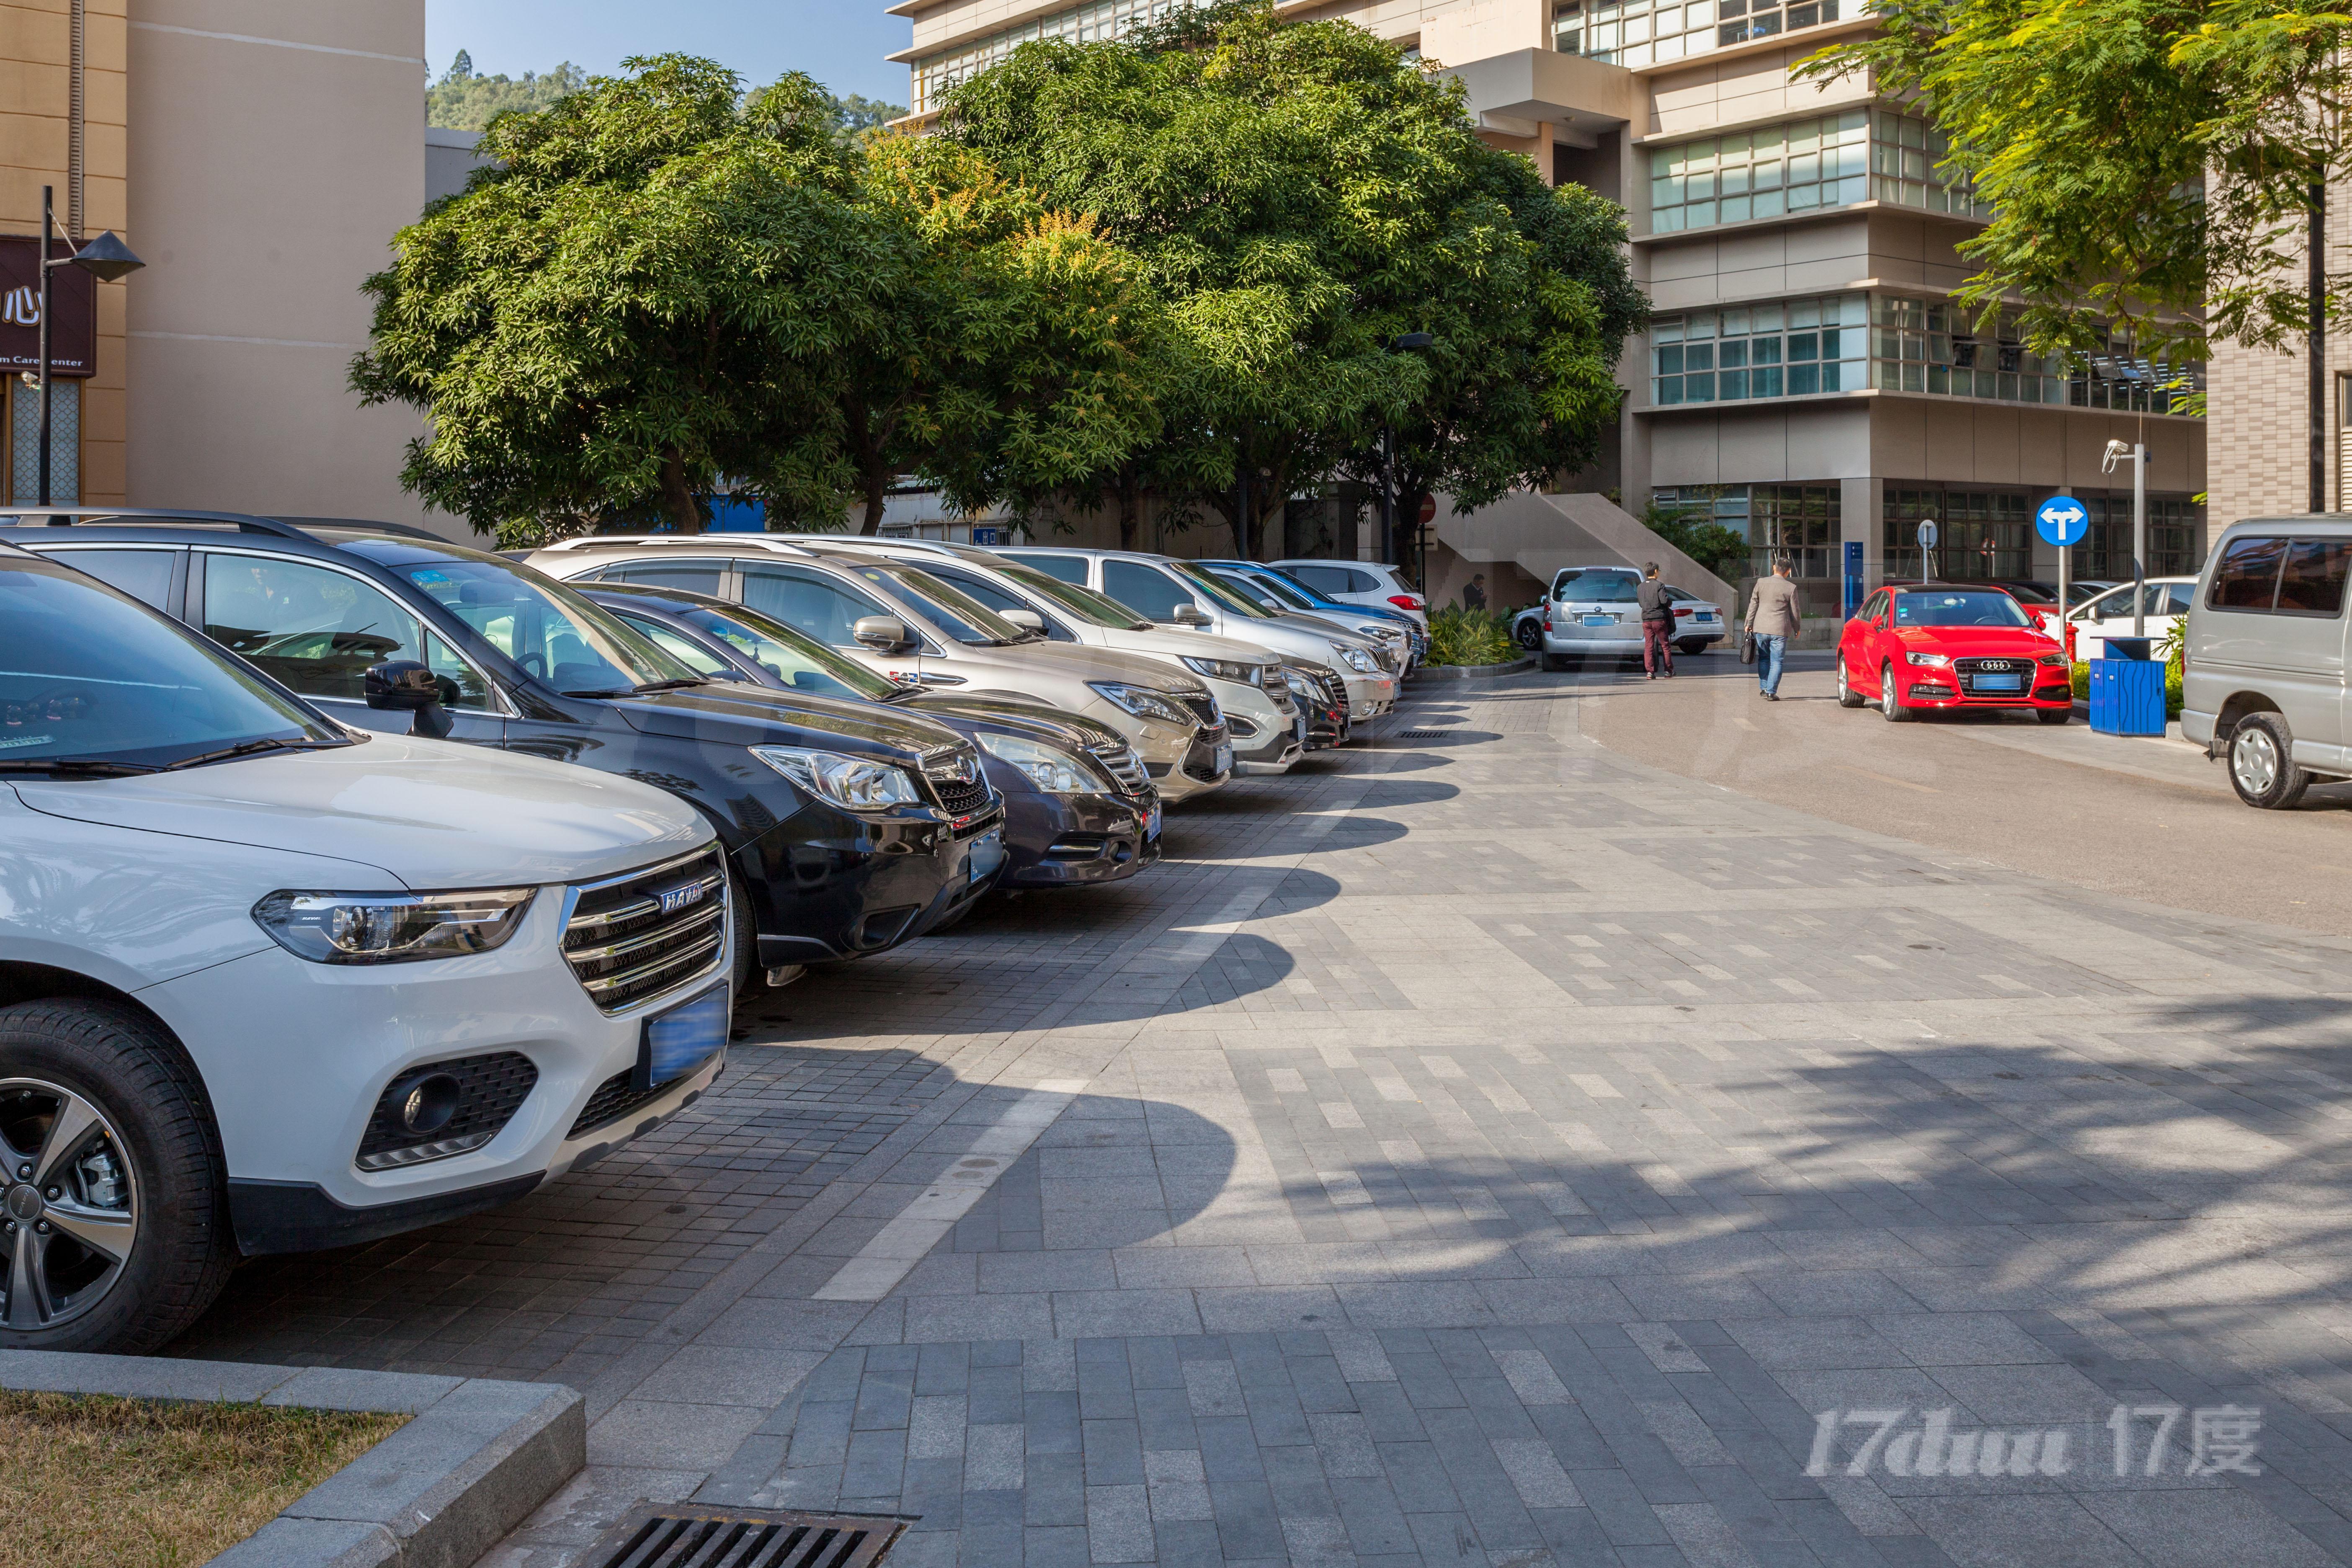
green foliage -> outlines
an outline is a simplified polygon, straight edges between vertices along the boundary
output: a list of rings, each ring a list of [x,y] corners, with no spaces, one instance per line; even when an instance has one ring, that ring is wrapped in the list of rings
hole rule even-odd
[[[1643,525],[1706,569],[1735,584],[1746,574],[1750,553],[1748,542],[1738,531],[1714,521],[1705,511],[1690,509],[1667,510],[1652,503],[1642,515]]]
[[[746,97],[734,76],[709,61],[668,56],[628,61],[629,76],[597,79],[542,110],[498,116],[480,142],[491,163],[396,238],[394,265],[365,284],[375,303],[373,345],[354,362],[352,383],[368,403],[404,403],[430,416],[431,433],[412,443],[403,481],[432,504],[512,539],[652,518],[698,530],[722,477],[781,521],[836,528],[848,495],[867,499],[866,531],[879,523],[882,492],[904,471],[929,474],[967,505],[1010,489],[1056,484],[1119,459],[1150,426],[1150,344],[1159,318],[1136,301],[1129,261],[1082,222],[1052,212],[964,150],[887,137],[868,154],[841,139],[835,100],[797,73]]]
[[[2198,360],[2218,341],[2275,347],[2304,329],[2302,235],[2310,185],[2344,167],[2343,116],[2352,15],[2249,0],[1881,0],[1879,33],[1821,51],[1800,68],[1816,78],[1869,71],[1880,94],[1920,93],[1952,142],[1951,166],[1971,174],[1998,216],[1958,249],[1978,268],[1958,297],[1981,313],[2021,298],[2028,340],[2042,350],[2098,348],[2109,320],[2131,322],[2138,352]],[[2347,276],[2330,278],[2334,310],[2345,302]]]
[[[543,75],[526,71],[520,78],[476,75],[468,54],[461,49],[446,72],[426,89],[426,122],[429,126],[465,131],[482,131],[495,114],[510,110],[530,111],[543,109],[587,85],[587,73],[566,60]]]
[[[1612,363],[1645,307],[1624,272],[1622,213],[1579,190],[1547,191],[1527,160],[1486,148],[1465,116],[1458,85],[1416,69],[1391,46],[1350,23],[1280,23],[1266,0],[1242,0],[1194,11],[1113,44],[1035,43],[961,87],[949,101],[944,130],[1059,207],[1097,215],[1105,237],[1135,252],[1172,326],[1161,434],[1124,473],[1086,488],[1100,496],[1141,475],[1235,516],[1237,473],[1255,474],[1251,539],[1264,543],[1286,496],[1346,475],[1366,476],[1383,420],[1396,420],[1405,490],[1445,489],[1468,506],[1582,459],[1618,405]],[[1425,357],[1389,352],[1395,336],[1420,330],[1438,335]]]
[[[1432,611],[1429,620],[1429,649],[1426,662],[1432,665],[1482,666],[1500,663],[1517,657],[1508,615],[1486,610],[1468,610],[1450,606]]]

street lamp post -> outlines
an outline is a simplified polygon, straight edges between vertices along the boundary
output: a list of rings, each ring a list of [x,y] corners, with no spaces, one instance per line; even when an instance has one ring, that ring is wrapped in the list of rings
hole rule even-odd
[[[55,268],[69,265],[78,267],[102,281],[116,281],[145,265],[110,229],[65,258],[49,256],[54,230],[53,187],[44,185],[42,196],[42,233],[40,249],[38,350],[39,416],[38,421],[37,504],[45,506],[51,502],[53,406],[51,364],[52,274]]]
[[[1387,550],[1397,552],[1396,520],[1396,484],[1394,469],[1394,437],[1392,418],[1384,416],[1381,451],[1381,497],[1382,534]],[[1400,334],[1388,344],[1389,353],[1424,352],[1435,344],[1434,335],[1425,331]],[[1428,597],[1424,546],[1416,517],[1415,552],[1416,582],[1425,603]]]
[[[2148,451],[2146,446],[2110,439],[2103,458],[2103,472],[2113,472],[2117,463],[2126,458],[2133,463],[2134,479],[2133,559],[2134,584],[2134,637],[2143,637],[2146,634],[2145,564],[2147,546],[2147,465]]]

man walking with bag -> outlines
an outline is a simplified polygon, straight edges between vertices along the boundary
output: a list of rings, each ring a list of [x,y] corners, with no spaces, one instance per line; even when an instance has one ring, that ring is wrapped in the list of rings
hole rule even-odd
[[[1759,694],[1768,700],[1777,701],[1786,647],[1799,634],[1801,611],[1800,595],[1791,578],[1792,566],[1784,555],[1774,561],[1772,574],[1757,581],[1747,609],[1746,632],[1752,643],[1759,677]]]
[[[1646,679],[1672,678],[1672,639],[1674,629],[1674,616],[1666,585],[1661,581],[1659,564],[1654,562],[1645,564],[1644,578],[1635,592],[1643,634],[1643,660]]]

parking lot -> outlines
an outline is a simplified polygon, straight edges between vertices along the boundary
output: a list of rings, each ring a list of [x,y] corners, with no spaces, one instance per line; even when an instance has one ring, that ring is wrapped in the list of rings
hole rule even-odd
[[[589,1394],[592,1468],[492,1558],[504,1568],[564,1563],[641,1496],[919,1514],[893,1564],[2352,1563],[2352,1320],[2346,1287],[2347,942],[2315,919],[2258,923],[2147,883],[2031,874],[2037,803],[2011,792],[1996,843],[1964,776],[2063,768],[2085,810],[2167,786],[1922,727],[1869,730],[1857,776],[1804,778],[1768,726],[1811,706],[1765,708],[1721,658],[1715,678],[1654,687],[1599,671],[1422,693],[1381,739],[1227,788],[1170,816],[1170,862],[1121,887],[1001,904],[946,934],[765,997],[743,1013],[720,1088],[656,1136],[506,1209],[358,1250],[250,1265],[176,1353],[555,1379]],[[2252,1455],[2210,1440],[2220,1410],[2256,1413]],[[2026,1463],[1953,1463],[1951,1435]],[[2340,832],[2323,808],[2287,832]]]

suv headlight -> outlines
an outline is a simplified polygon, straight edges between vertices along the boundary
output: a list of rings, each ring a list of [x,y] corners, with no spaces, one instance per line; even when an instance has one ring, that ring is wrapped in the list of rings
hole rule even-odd
[[[250,912],[257,924],[285,950],[308,962],[333,964],[391,963],[455,957],[497,950],[513,936],[537,892],[535,887],[436,894],[409,895],[279,890],[264,897]]]
[[[1021,737],[982,731],[977,738],[986,752],[1021,770],[1042,792],[1065,795],[1109,793],[1112,786],[1079,757],[1061,749]]]
[[[1369,675],[1380,674],[1380,667],[1369,651],[1334,643],[1330,646],[1337,656],[1350,668],[1360,674]]]
[[[1171,696],[1152,689],[1110,681],[1087,682],[1091,689],[1128,713],[1139,718],[1179,725],[1190,730],[1197,724],[1196,715]]]
[[[1244,663],[1186,656],[1180,660],[1185,667],[1202,677],[1254,686],[1259,685],[1261,679],[1260,667]]]
[[[852,810],[875,811],[897,805],[922,804],[912,776],[898,766],[832,752],[767,746],[750,747],[752,754],[809,793]]]
[[[1906,654],[1906,662],[1911,666],[1937,668],[1949,667],[1950,658],[1947,655],[1912,651]]]

